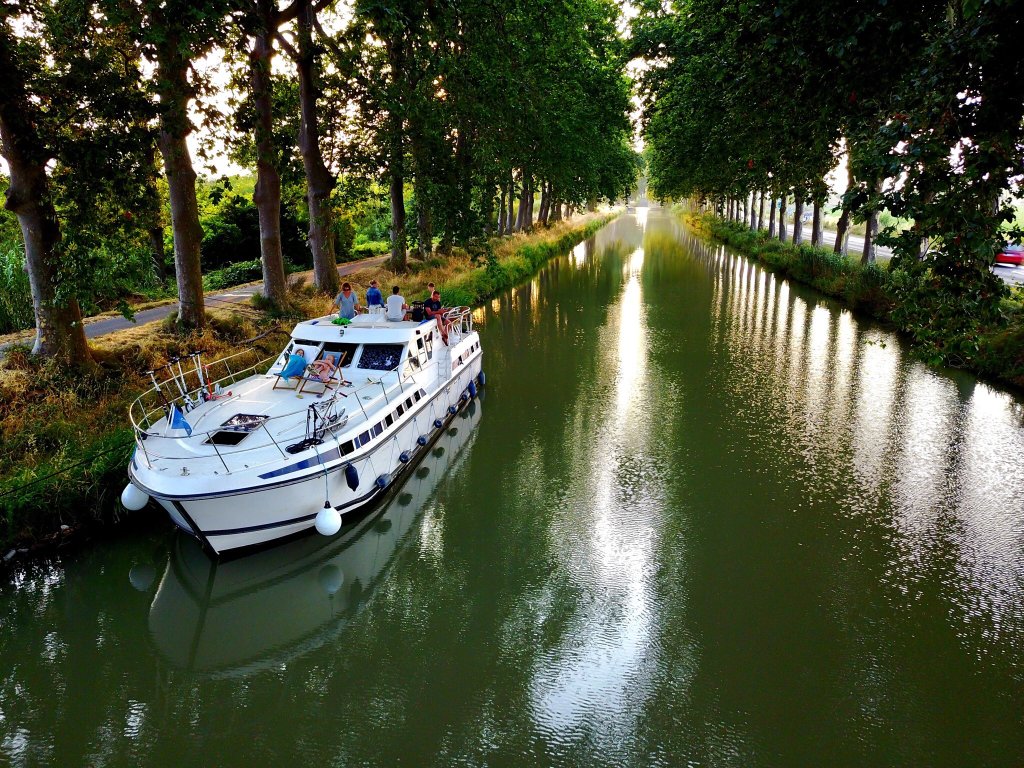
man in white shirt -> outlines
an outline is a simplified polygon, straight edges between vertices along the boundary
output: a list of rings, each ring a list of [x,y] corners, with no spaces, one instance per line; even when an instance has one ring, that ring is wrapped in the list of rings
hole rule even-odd
[[[409,308],[405,301],[404,297],[400,295],[400,290],[399,286],[395,285],[392,290],[392,295],[387,298],[386,302],[386,319],[389,321],[403,321],[406,312]]]

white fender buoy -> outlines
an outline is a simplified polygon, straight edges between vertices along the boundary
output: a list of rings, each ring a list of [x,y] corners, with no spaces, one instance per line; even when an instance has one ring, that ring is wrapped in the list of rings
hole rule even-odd
[[[325,503],[324,508],[318,512],[315,521],[315,527],[318,533],[325,536],[333,536],[341,529],[341,515],[329,503]]]
[[[156,572],[154,567],[149,564],[137,564],[132,566],[129,572],[129,580],[133,588],[140,592],[147,592],[152,585],[156,577]]]
[[[332,563],[328,563],[321,568],[318,574],[318,580],[321,587],[328,596],[333,596],[340,590],[344,580],[344,574],[338,566]]]
[[[120,498],[121,502],[126,509],[133,511],[138,511],[143,509],[149,502],[149,495],[147,494],[132,483],[128,483],[122,492]]]

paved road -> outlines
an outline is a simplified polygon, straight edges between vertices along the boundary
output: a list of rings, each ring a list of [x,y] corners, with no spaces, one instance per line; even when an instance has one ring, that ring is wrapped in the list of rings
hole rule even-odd
[[[1009,284],[1014,285],[1024,284],[1024,266],[1004,265],[994,265],[993,272]],[[857,235],[851,234],[849,238],[848,251],[851,255],[858,255],[863,251],[864,238]],[[876,246],[876,258],[880,261],[889,261],[892,257],[892,251],[889,247]],[[828,246],[834,246],[836,235],[834,231],[823,230],[823,239]],[[805,225],[804,230],[805,242],[809,243],[812,235],[812,228]]]
[[[117,331],[164,320],[168,316],[178,311],[175,303],[137,312],[133,321],[119,315],[86,321],[85,330],[87,338],[95,338]],[[207,309],[219,309],[248,302],[251,296],[262,291],[262,281],[224,290],[204,293]],[[341,277],[369,267],[379,266],[389,257],[385,255],[372,257],[339,265],[338,272]],[[312,279],[312,270],[288,276]],[[27,332],[22,342],[29,341],[33,338],[33,332]],[[14,342],[0,345],[0,357],[4,349]]]

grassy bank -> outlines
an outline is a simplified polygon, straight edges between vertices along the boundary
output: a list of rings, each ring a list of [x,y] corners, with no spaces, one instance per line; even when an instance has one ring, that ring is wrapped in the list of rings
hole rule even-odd
[[[203,333],[184,338],[173,333],[169,324],[154,323],[101,337],[92,342],[96,364],[91,370],[71,371],[30,357],[27,347],[12,347],[0,363],[0,569],[11,548],[30,548],[79,539],[82,532],[117,523],[126,515],[117,498],[126,481],[126,468],[134,443],[127,422],[127,406],[149,384],[144,372],[162,366],[169,358],[201,349],[206,360],[214,360],[248,345],[259,358],[280,350],[295,320],[328,313],[332,300],[296,280],[291,287],[291,309],[284,317],[264,311],[257,299],[252,306],[209,313],[209,326]],[[414,263],[400,275],[383,268],[371,268],[346,277],[362,296],[371,279],[378,279],[385,290],[398,283],[408,300],[424,298],[428,281],[437,285],[447,306],[474,305],[530,276],[547,260],[593,234],[617,214],[593,214],[529,234],[493,239],[469,251],[458,249],[451,255]]]
[[[830,249],[814,248],[808,245],[795,246],[770,237],[763,231],[754,232],[742,224],[726,221],[714,215],[685,213],[689,225],[700,235],[717,240],[759,261],[772,270],[841,300],[855,310],[868,315],[910,335],[914,329],[900,326],[894,318],[897,281],[909,279],[905,273],[892,271],[880,265],[861,265],[858,259],[833,253]],[[977,338],[957,346],[956,359],[928,360],[934,364],[952,364],[988,378],[1024,388],[1024,298],[1018,288],[1013,298],[1003,302],[1005,325],[983,329]],[[971,348],[969,353],[962,353],[963,348]]]

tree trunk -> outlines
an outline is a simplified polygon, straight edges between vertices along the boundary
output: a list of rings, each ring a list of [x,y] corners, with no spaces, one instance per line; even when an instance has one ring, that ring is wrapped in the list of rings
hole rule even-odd
[[[781,197],[778,226],[779,241],[786,242],[787,238],[786,216],[787,206],[787,199],[785,194]]]
[[[501,185],[499,193],[499,202],[497,226],[497,235],[502,237],[505,233],[506,223],[506,189],[504,185]]]
[[[541,187],[541,201],[538,221],[544,226],[548,226],[548,209],[550,205],[548,181],[543,181]]]
[[[78,303],[73,297],[59,304],[56,297],[60,234],[59,225],[51,200],[46,167],[49,154],[34,129],[36,107],[28,98],[23,77],[13,56],[6,26],[0,26],[0,69],[4,86],[0,91],[0,150],[7,162],[10,181],[4,206],[17,217],[23,235],[26,262],[35,316],[36,332],[32,353],[52,357],[71,365],[88,364],[91,360]]]
[[[391,268],[395,271],[404,271],[406,267],[406,213],[404,201],[404,182],[402,144],[400,126],[392,125],[389,156],[389,195],[392,225],[390,230],[391,248]]]
[[[429,187],[430,157],[423,134],[419,129],[412,129],[409,136],[409,144],[412,160],[413,186],[415,201],[416,231],[416,258],[426,259],[433,250],[433,222]]]
[[[876,259],[876,250],[875,241],[879,228],[879,213],[877,209],[872,209],[866,221],[864,244],[861,259],[861,265],[875,264]],[[881,192],[883,183],[881,178],[872,184],[872,189],[877,200],[877,195]]]
[[[205,324],[205,318],[200,256],[202,235],[195,189],[196,177],[187,143],[187,137],[192,129],[188,114],[188,104],[192,96],[192,87],[188,81],[189,61],[182,54],[177,39],[172,36],[163,41],[157,50],[158,67],[157,84],[161,107],[159,145],[167,178],[174,245],[175,268],[179,300],[178,324],[185,328],[202,328]]]
[[[489,176],[485,181],[481,194],[481,217],[483,221],[484,235],[489,236],[493,234],[494,230],[494,204],[496,180],[493,176]]]
[[[553,222],[557,222],[563,219],[562,203],[556,199],[554,199],[551,204],[552,208],[550,219]]]
[[[757,227],[757,213],[756,209],[757,193],[755,191],[751,193],[749,204],[749,227],[752,231],[756,231]]]
[[[510,171],[507,186],[507,191],[506,196],[507,206],[506,225],[505,234],[508,235],[514,231],[515,221],[515,190],[513,177]]]
[[[257,179],[252,199],[258,211],[264,297],[277,307],[283,307],[287,302],[287,291],[281,237],[281,181],[277,166],[277,155],[273,142],[273,131],[271,61],[274,54],[272,40],[276,0],[259,0],[260,29],[255,36],[249,58],[255,117],[255,136]]]
[[[761,230],[764,226],[765,191],[761,190],[759,194],[756,229]]]
[[[848,251],[848,243],[850,219],[850,212],[844,202],[840,218],[837,223],[836,236],[833,252],[838,254],[847,255]],[[853,186],[854,180],[849,157],[847,159],[847,173],[848,189]]]
[[[803,244],[803,227],[804,197],[803,191],[798,189],[795,193],[794,226],[793,231],[792,243],[797,246]]]
[[[314,266],[314,283],[321,291],[334,295],[338,286],[338,279],[332,209],[330,197],[336,181],[325,165],[319,141],[317,101],[316,52],[312,39],[312,32],[315,12],[311,0],[298,0],[301,4],[297,19],[298,57],[296,64],[299,77],[300,111],[301,118],[298,143],[307,182],[307,200],[310,223],[309,240]]]
[[[769,238],[774,238],[776,233],[776,199],[772,196],[769,200],[769,215],[768,234]]]
[[[812,247],[821,247],[823,237],[822,214],[822,203],[818,200],[813,200],[812,233],[811,243]]]
[[[535,192],[532,175],[530,181],[530,185],[527,197],[526,228],[527,231],[532,231],[535,220]]]
[[[849,232],[850,212],[844,207],[837,223],[835,242],[833,248],[834,253],[846,255],[848,252],[848,240]]]
[[[532,221],[530,217],[530,201],[532,198],[532,180],[528,171],[524,170],[523,173],[519,209],[516,224],[516,231],[524,231],[528,230]]]

